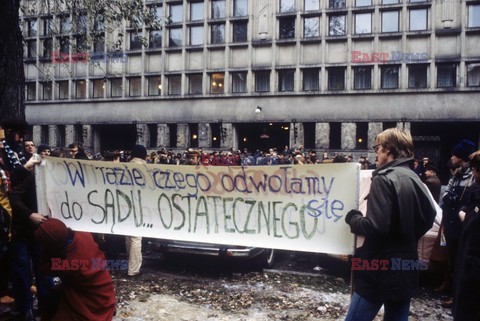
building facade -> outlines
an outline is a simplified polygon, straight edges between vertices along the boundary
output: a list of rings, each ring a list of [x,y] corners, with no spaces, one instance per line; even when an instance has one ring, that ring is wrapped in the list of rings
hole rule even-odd
[[[166,23],[163,28],[151,28],[144,23],[138,36],[124,21],[114,32],[105,32],[104,41],[89,43],[90,51],[110,53],[120,33],[125,36],[119,48],[120,57],[104,56],[84,63],[71,44],[85,41],[70,28],[73,15],[60,9],[45,11],[44,1],[25,1],[22,20],[25,36],[25,61],[27,120],[33,127],[34,142],[63,147],[77,140],[94,152],[117,148],[127,148],[135,143],[145,144],[151,149],[201,147],[205,149],[291,147],[300,145],[321,151],[343,151],[356,156],[369,153],[376,135],[387,127],[397,126],[411,129],[419,153],[439,160],[447,155],[456,140],[466,137],[478,143],[480,123],[480,1],[462,0],[243,0],[146,0],[145,5]],[[77,62],[59,62],[53,50],[79,58]],[[51,26],[56,26],[60,32],[52,34]]]

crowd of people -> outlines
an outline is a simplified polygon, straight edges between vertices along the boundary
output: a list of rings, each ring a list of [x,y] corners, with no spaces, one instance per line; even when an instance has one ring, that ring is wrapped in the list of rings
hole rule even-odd
[[[45,145],[36,146],[32,140],[23,140],[21,124],[2,124],[0,131],[0,302],[15,302],[17,320],[35,320],[32,292],[37,295],[42,320],[111,320],[115,310],[115,299],[112,280],[107,270],[70,271],[51,271],[51,258],[66,260],[96,257],[105,260],[105,255],[101,252],[90,234],[71,230],[60,221],[48,217],[43,213],[38,213],[33,172],[43,156],[64,157],[85,160],[180,165],[231,166],[249,166],[295,164],[345,163],[354,161],[351,155],[324,153],[318,156],[315,150],[306,150],[302,147],[251,151],[230,149],[222,152],[208,152],[201,149],[189,149],[180,154],[166,148],[148,154],[145,146],[137,145],[128,151],[107,151],[102,154],[92,155],[84,151],[80,143],[69,144],[68,149],[52,149]],[[453,147],[450,163],[451,178],[442,196],[436,167],[425,157],[420,160],[413,159],[413,142],[409,133],[398,129],[388,129],[377,136],[374,148],[376,159],[372,164],[366,155],[357,159],[362,169],[373,169],[372,182],[368,199],[366,215],[353,208],[345,219],[352,232],[365,237],[364,245],[356,251],[355,256],[364,260],[388,258],[417,259],[417,241],[432,226],[436,211],[426,189],[443,208],[442,224],[432,255],[432,261],[443,262],[445,266],[444,278],[435,291],[448,293],[451,298],[442,302],[442,306],[453,308],[454,320],[479,320],[480,278],[480,186],[480,153],[471,141],[463,140]],[[355,289],[346,320],[372,320],[382,305],[385,307],[385,320],[407,320],[410,300],[418,288],[418,271],[413,270],[387,271],[355,271]],[[134,277],[140,273],[142,262],[141,237],[126,236],[125,244],[128,260],[127,275]],[[36,288],[32,291],[33,280]]]

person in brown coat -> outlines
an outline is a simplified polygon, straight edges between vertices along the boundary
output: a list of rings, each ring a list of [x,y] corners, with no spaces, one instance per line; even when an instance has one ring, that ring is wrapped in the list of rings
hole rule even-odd
[[[35,233],[35,237],[41,248],[41,260],[42,270],[45,274],[61,277],[61,292],[58,306],[51,320],[56,321],[63,321],[67,320],[74,321],[80,320],[111,321],[114,315],[116,304],[115,294],[112,280],[108,270],[94,265],[94,261],[106,261],[104,255],[98,247],[90,233],[74,231],[66,227],[64,223],[57,219],[50,218],[39,226]]]
[[[425,176],[426,178],[424,182],[427,186],[436,202],[439,203],[441,191],[441,182],[437,175],[437,171],[435,166],[431,163],[427,163],[425,169]]]

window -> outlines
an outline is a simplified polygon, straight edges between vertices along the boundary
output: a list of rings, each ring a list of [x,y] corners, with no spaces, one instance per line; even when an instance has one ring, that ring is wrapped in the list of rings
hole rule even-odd
[[[60,19],[60,34],[68,34],[70,31],[70,17],[68,16],[62,16]]]
[[[99,35],[94,38],[93,48],[94,46],[94,52],[99,53],[104,52],[105,48],[105,38],[103,35]]]
[[[27,83],[26,86],[27,95],[27,100],[35,100],[36,98],[36,83],[34,82],[32,83]]]
[[[52,82],[46,82],[42,83],[43,90],[42,97],[43,100],[51,100],[52,98]]]
[[[319,69],[317,68],[314,68],[310,69],[304,69],[303,72],[303,91],[318,91],[319,89]]]
[[[189,94],[202,94],[202,82],[203,78],[202,74],[194,74],[188,76],[189,90]]]
[[[50,36],[52,33],[52,18],[44,18],[43,21],[43,35],[46,36]]]
[[[203,20],[204,18],[204,3],[202,2],[194,2],[190,3],[190,21],[194,21]]]
[[[480,27],[480,5],[469,5],[468,8],[468,27]]]
[[[142,78],[138,77],[133,77],[135,78],[130,78],[128,81],[128,95],[131,97],[137,97],[142,95]]]
[[[382,3],[383,4],[397,4],[398,2],[398,0],[383,0]]]
[[[456,85],[456,64],[440,64],[438,65],[437,66],[437,87],[442,88],[455,87]]]
[[[212,25],[211,26],[211,43],[214,44],[221,44],[225,43],[225,24],[214,24]]]
[[[472,87],[476,87],[480,86],[480,64],[478,63],[467,64],[467,86]]]
[[[169,31],[169,47],[180,47],[182,46],[183,30],[182,28],[171,28]]]
[[[294,12],[295,10],[295,0],[280,0],[280,12],[284,13],[287,12]]]
[[[225,18],[225,0],[213,0],[211,3],[211,15],[212,19]]]
[[[133,32],[131,32],[130,35],[130,50],[140,50],[142,47],[142,35],[140,34],[136,34]]]
[[[411,10],[409,11],[410,17],[410,22],[409,27],[410,25],[410,31],[427,30],[427,27],[428,13],[427,9],[414,9],[416,10]]]
[[[86,86],[86,81],[84,80],[79,80],[81,81],[76,81],[75,86],[76,87],[75,98],[79,99],[83,99],[86,98],[87,89]]]
[[[204,43],[203,38],[203,26],[192,26],[194,27],[190,27],[190,45],[201,45]]]
[[[408,68],[408,87],[411,88],[427,88],[427,66],[425,65],[409,65]]]
[[[210,92],[214,94],[223,94],[224,92],[224,74],[222,73],[215,73],[210,75]]]
[[[58,83],[57,81],[58,89],[58,99],[68,99],[69,92],[68,94],[69,88],[69,81],[59,81]]]
[[[63,38],[59,38],[59,40],[60,52],[63,53],[69,54],[69,41],[68,37],[61,37]]]
[[[247,40],[248,26],[248,22],[244,21],[238,21],[232,23],[233,29],[233,42],[246,42]]]
[[[233,13],[234,17],[240,17],[247,16],[248,14],[248,0],[234,0],[233,7]]]
[[[32,20],[27,20],[27,33],[28,37],[36,37],[38,33],[38,29],[37,20],[35,19],[30,19]]]
[[[332,36],[338,36],[345,35],[345,15],[330,15],[329,18],[329,35]]]
[[[53,45],[51,37],[43,40],[43,57],[51,57],[52,53]]]
[[[259,71],[255,72],[255,92],[269,92],[270,90],[270,71]]]
[[[399,68],[396,66],[386,66],[381,68],[381,88],[384,89],[395,89],[399,87]]]
[[[160,30],[151,30],[150,33],[149,44],[149,48],[161,48],[162,46],[162,31]]]
[[[123,93],[123,82],[122,78],[117,78],[115,79],[111,79],[111,97],[122,97]]]
[[[141,78],[139,77],[129,78],[129,95],[130,97],[134,97],[141,96]]]
[[[372,5],[372,0],[356,0],[355,2],[355,6],[359,7],[362,6],[368,6]]]
[[[88,50],[87,39],[86,41],[86,36],[82,35],[83,36],[78,36],[75,38],[76,42],[76,46],[75,51],[80,52],[78,53],[85,52]]]
[[[161,83],[161,77],[159,76],[151,76],[153,77],[148,77],[148,95],[151,96],[157,96],[161,95],[162,86]]]
[[[103,33],[105,30],[105,19],[104,15],[99,13],[99,14],[96,15],[94,19],[94,29],[97,34],[99,33]]]
[[[343,67],[333,67],[328,69],[328,89],[331,90],[344,90],[345,88],[345,68]]]
[[[362,13],[360,14],[356,14],[355,17],[355,34],[367,34],[371,33],[372,21],[372,14],[370,13]]]
[[[364,90],[371,89],[371,87],[372,67],[355,67],[353,68],[354,72],[354,89],[359,90]]]
[[[329,8],[345,8],[346,6],[346,0],[329,0]]]
[[[180,95],[181,93],[181,75],[170,75],[172,76],[168,76],[168,94],[171,95]]]
[[[163,15],[164,17],[163,11],[163,7],[160,5],[162,4],[158,4],[149,8],[151,13],[155,18],[154,22],[153,20],[151,24],[151,25],[157,27],[158,29],[159,25],[163,22]]]
[[[279,92],[283,92],[294,91],[294,80],[295,70],[282,70],[278,71],[278,90]]]
[[[279,35],[280,39],[286,39],[295,38],[295,17],[285,17],[279,19]]]
[[[320,10],[320,0],[304,0],[304,9],[305,11]]]
[[[304,18],[304,35],[302,35],[306,38],[315,37],[319,37],[320,35],[320,17],[307,17],[309,18]]]
[[[399,11],[386,11],[382,12],[382,32],[398,32],[399,30]]]
[[[74,19],[75,23],[74,24],[75,32],[84,34],[87,33],[87,27],[88,19],[86,15],[74,15]]]
[[[245,72],[237,72],[235,73],[231,73],[232,83],[232,93],[243,93],[247,92],[247,86],[246,88],[247,82],[247,73]]]
[[[104,80],[102,79],[99,79],[91,81],[92,82],[93,98],[103,98],[104,96]]]
[[[183,21],[183,5],[181,4],[176,4],[174,5],[170,5],[170,22],[173,23],[179,23]]]
[[[37,44],[36,40],[32,40],[34,41],[27,41],[27,58],[36,58],[37,56],[37,52],[36,48]]]

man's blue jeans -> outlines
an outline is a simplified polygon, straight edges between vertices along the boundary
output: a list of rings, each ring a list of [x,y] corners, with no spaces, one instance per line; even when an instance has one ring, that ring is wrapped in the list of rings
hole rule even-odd
[[[30,310],[33,310],[33,298],[30,289],[32,282],[32,276],[31,272],[33,264],[33,270],[35,278],[39,300],[39,304],[43,306],[43,302],[47,297],[47,290],[45,284],[45,277],[40,273],[39,254],[39,249],[38,245],[31,242],[12,240],[9,246],[11,270],[12,270],[12,280],[13,290],[16,306],[19,312],[23,314]]]
[[[345,321],[370,321],[374,319],[383,304],[384,306],[384,321],[407,321],[410,307],[410,300],[398,302],[376,302],[370,301],[362,297],[355,292],[354,291]]]

